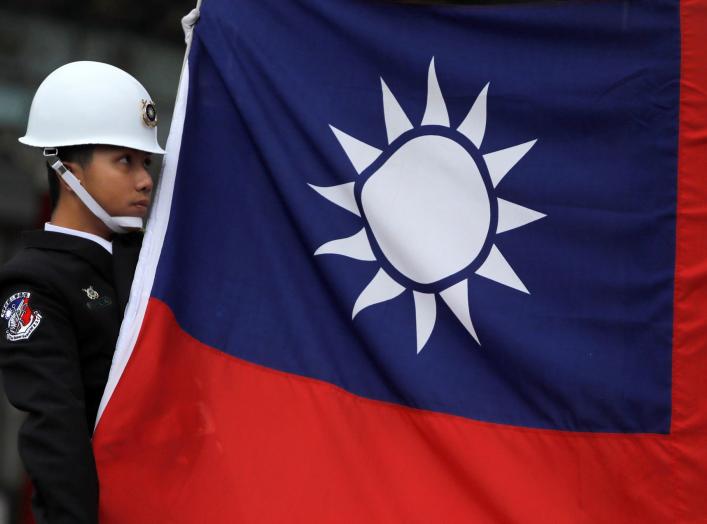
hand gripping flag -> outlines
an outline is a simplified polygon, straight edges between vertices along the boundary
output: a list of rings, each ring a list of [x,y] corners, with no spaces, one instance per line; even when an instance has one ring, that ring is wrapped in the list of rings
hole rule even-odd
[[[103,523],[362,522],[635,523],[707,522],[707,241],[707,2],[700,0],[545,2],[485,5],[415,4],[357,0],[204,0],[192,25],[162,180],[94,440],[101,490],[101,518]]]

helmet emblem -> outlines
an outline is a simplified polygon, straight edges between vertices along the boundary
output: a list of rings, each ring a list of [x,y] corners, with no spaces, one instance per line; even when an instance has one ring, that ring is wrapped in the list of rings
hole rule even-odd
[[[152,128],[156,127],[158,120],[157,115],[156,106],[154,102],[143,99],[141,100],[142,108],[142,117],[143,121],[148,127]]]

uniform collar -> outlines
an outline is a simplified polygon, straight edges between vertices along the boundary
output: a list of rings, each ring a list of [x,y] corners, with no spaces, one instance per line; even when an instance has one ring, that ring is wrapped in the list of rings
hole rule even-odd
[[[77,236],[50,231],[37,230],[24,232],[22,236],[22,240],[25,247],[48,250],[68,252],[80,257],[91,265],[109,281],[113,280],[112,272],[113,258],[109,252],[97,243],[91,240]]]
[[[55,225],[48,222],[44,224],[44,230],[47,231],[61,233],[75,236],[87,239],[96,242],[110,253],[112,254],[112,243],[109,241],[96,235],[82,231]]]

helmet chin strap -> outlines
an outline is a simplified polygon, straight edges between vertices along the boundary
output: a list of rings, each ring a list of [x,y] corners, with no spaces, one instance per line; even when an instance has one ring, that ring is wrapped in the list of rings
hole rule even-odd
[[[64,165],[57,155],[57,148],[45,148],[43,154],[47,159],[50,166],[67,184],[74,192],[84,205],[114,233],[126,233],[133,230],[142,228],[143,224],[142,218],[136,217],[114,217],[109,215],[88,192],[81,184],[74,174]]]

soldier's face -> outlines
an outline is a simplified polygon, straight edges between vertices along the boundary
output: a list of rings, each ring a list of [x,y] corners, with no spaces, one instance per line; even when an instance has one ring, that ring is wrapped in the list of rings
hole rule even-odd
[[[86,189],[111,216],[122,216],[145,217],[151,200],[153,181],[148,169],[151,162],[151,154],[132,149],[107,146],[96,146],[91,162],[82,169],[82,183]]]

